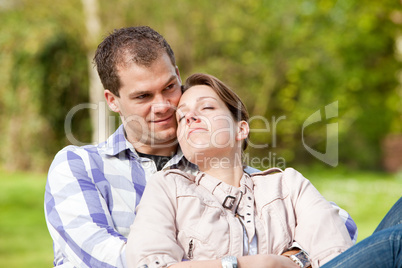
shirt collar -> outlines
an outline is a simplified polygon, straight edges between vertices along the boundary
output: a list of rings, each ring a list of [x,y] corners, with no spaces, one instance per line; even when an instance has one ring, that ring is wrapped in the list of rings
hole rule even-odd
[[[99,149],[103,150],[103,153],[110,156],[114,156],[130,148],[129,145],[132,147],[131,143],[128,142],[125,137],[125,133],[123,124],[121,124],[115,132],[104,142],[98,145]]]
[[[123,124],[121,124],[115,132],[104,142],[98,145],[102,150],[103,148],[103,153],[110,156],[115,156],[128,149],[132,152],[135,158],[139,158],[138,154],[131,143],[126,139],[125,132]],[[179,147],[176,154],[170,159],[166,165],[167,168],[176,168],[182,165],[187,166],[193,171],[197,169],[195,165],[191,163],[186,160],[180,147]]]
[[[173,156],[165,165],[163,168],[163,170],[167,169],[178,168],[182,165],[182,162],[187,161],[184,156],[182,152],[180,147],[178,147],[178,149],[176,153]],[[144,157],[140,157],[136,151],[133,147],[132,144],[127,141],[127,147],[132,151],[136,158],[137,158],[141,161],[146,161],[144,162],[152,161],[151,159]]]

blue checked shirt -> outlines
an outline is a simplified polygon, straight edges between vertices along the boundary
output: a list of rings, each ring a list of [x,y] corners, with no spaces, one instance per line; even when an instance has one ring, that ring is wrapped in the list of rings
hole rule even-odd
[[[81,147],[73,146],[67,146],[56,155],[48,174],[45,196],[45,215],[49,231],[53,239],[54,249],[54,267],[126,267],[125,248],[129,229],[135,218],[135,208],[139,203],[146,184],[146,180],[156,171],[156,165],[152,160],[139,157],[131,144],[125,138],[122,124],[107,141],[98,145],[90,145]],[[180,151],[165,165],[164,169],[173,168],[178,168],[192,173],[197,171],[197,167],[186,161]],[[346,211],[340,209],[339,214],[344,220],[354,243],[357,238],[357,227]],[[244,171],[251,173],[258,171],[249,167]]]

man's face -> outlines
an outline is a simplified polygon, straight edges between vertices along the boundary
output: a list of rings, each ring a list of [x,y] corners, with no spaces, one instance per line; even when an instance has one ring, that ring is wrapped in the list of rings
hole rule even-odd
[[[114,111],[119,113],[124,124],[128,140],[132,143],[135,148],[141,152],[152,154],[157,154],[164,149],[176,146],[176,131],[177,125],[175,115],[175,110],[181,96],[181,80],[177,67],[173,66],[168,56],[166,52],[149,67],[140,66],[133,63],[129,66],[124,68],[122,67],[118,68],[118,74],[120,79],[121,85],[119,92],[120,96],[116,96],[108,90],[105,90],[105,97],[108,102],[110,108]]]

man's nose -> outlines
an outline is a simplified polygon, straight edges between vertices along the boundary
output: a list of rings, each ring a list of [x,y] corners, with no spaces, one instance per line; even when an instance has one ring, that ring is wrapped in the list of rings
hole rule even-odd
[[[155,114],[156,113],[165,113],[171,109],[172,109],[172,106],[170,102],[167,98],[161,97],[157,97],[156,99],[155,97],[153,104],[152,103],[152,108]]]

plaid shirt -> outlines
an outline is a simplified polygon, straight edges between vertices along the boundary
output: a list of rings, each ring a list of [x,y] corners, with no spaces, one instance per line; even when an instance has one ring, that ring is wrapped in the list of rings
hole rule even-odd
[[[146,184],[146,180],[157,170],[155,164],[152,160],[145,158],[140,158],[131,144],[125,138],[122,124],[107,141],[98,145],[90,145],[81,147],[73,146],[67,146],[56,155],[48,174],[45,196],[45,213],[47,225],[54,242],[54,265],[58,267],[126,267],[125,248],[129,229],[135,218],[135,208],[139,203]],[[177,168],[193,173],[197,171],[197,167],[185,160],[180,151],[165,165],[164,169]],[[356,242],[357,234],[357,227],[346,211],[340,210],[340,215],[344,220],[352,239]],[[256,170],[249,167],[245,171],[252,174]]]

